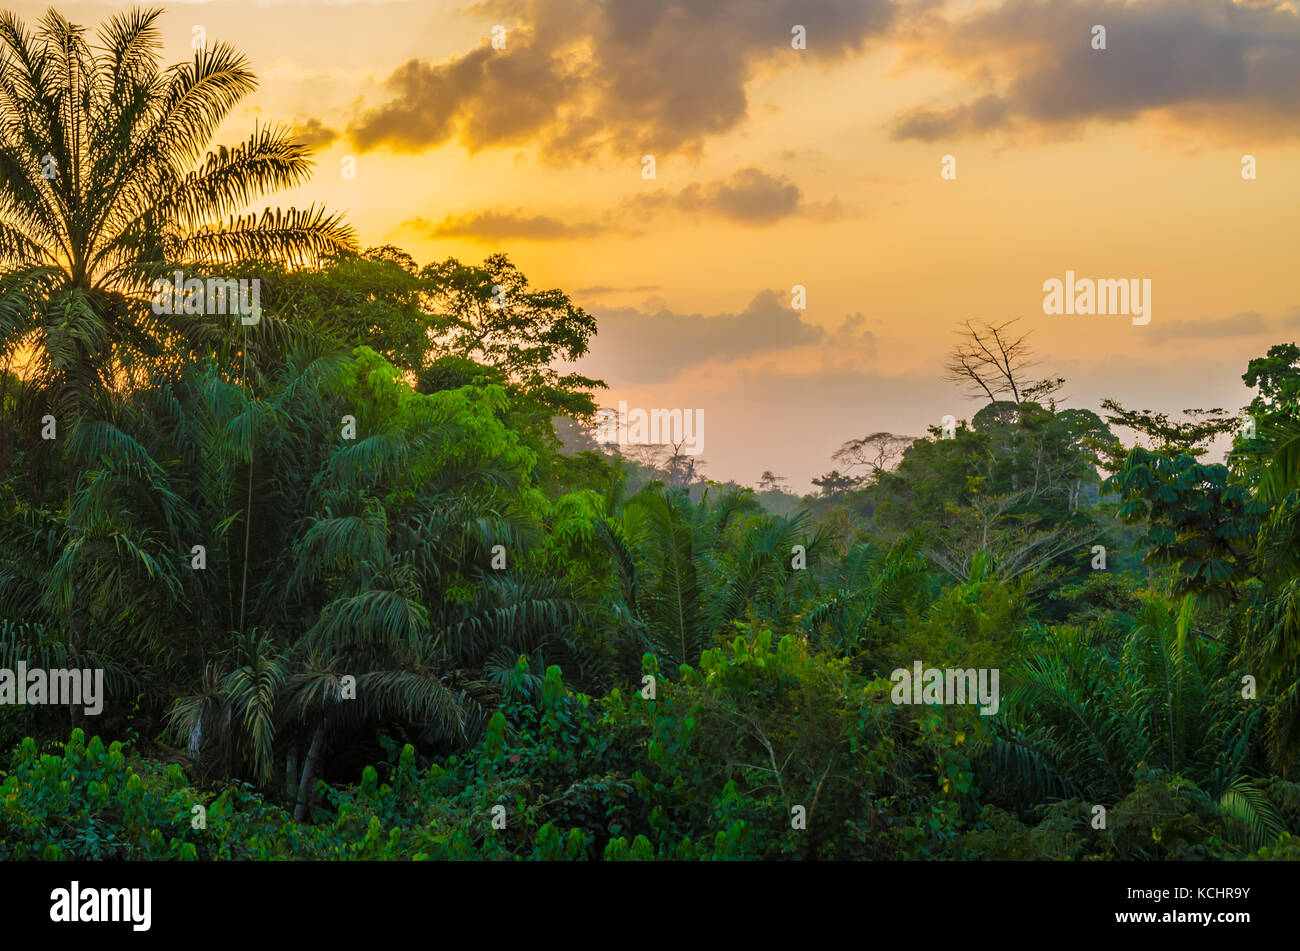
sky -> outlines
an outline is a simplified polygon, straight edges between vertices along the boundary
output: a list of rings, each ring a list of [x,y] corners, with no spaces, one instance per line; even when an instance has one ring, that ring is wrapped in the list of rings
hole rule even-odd
[[[939,0],[385,0],[338,2],[217,0],[163,4],[168,61],[186,58],[195,39],[231,42],[248,56],[261,86],[232,113],[213,141],[234,145],[258,123],[282,122],[318,148],[315,178],[270,203],[345,210],[363,245],[397,244],[422,263],[506,252],[536,287],[558,287],[598,318],[599,332],[577,370],[608,382],[599,404],[703,411],[705,475],[752,485],[769,469],[806,492],[842,442],[881,430],[918,437],[948,414],[969,420],[980,405],[941,377],[961,323],[1011,321],[1031,338],[1038,377],[1065,377],[1065,406],[1098,410],[1103,398],[1174,414],[1188,407],[1241,409],[1250,397],[1240,378],[1249,359],[1300,337],[1300,10],[1295,3],[1201,0],[943,2]],[[1151,281],[1149,324],[1121,316],[1044,313],[1045,281],[1088,278]],[[125,4],[100,0],[56,5],[66,18],[91,28]],[[9,1],[5,7],[34,22],[48,5]]]

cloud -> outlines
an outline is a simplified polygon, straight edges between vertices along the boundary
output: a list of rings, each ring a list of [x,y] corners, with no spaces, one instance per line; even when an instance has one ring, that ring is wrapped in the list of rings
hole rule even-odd
[[[1026,129],[1059,134],[1086,122],[1126,123],[1154,111],[1180,124],[1225,130],[1249,125],[1256,136],[1266,126],[1275,136],[1300,133],[1293,119],[1300,105],[1300,14],[1292,4],[1229,2],[1222,0],[1150,0],[1142,3],[1008,0],[996,8],[983,8],[949,20],[935,19],[906,39],[909,60],[942,64],[980,92],[958,104],[919,106],[899,112],[891,128],[892,138],[927,141]],[[1106,27],[1106,50],[1092,49],[1092,26]]]
[[[362,113],[347,129],[360,151],[383,147],[411,153],[455,140],[472,152],[490,146],[534,142],[547,159],[591,162],[601,157],[698,152],[704,138],[734,129],[748,114],[747,84],[760,69],[811,61],[830,62],[853,54],[891,25],[896,11],[892,0],[680,0],[498,0],[477,5],[473,13],[523,25],[507,29],[505,50],[494,50],[487,44],[439,64],[412,59],[386,78],[387,101]],[[791,29],[796,24],[806,27],[808,48],[798,52],[791,48]]]
[[[617,208],[585,221],[580,211],[564,218],[521,210],[486,210],[448,216],[435,224],[422,217],[409,220],[401,226],[432,238],[458,237],[487,242],[506,240],[582,240],[610,233],[638,235],[646,216],[670,211],[714,217],[744,226],[766,226],[793,215],[831,219],[843,214],[838,199],[822,203],[804,203],[799,187],[783,176],[778,178],[752,167],[739,170],[730,177],[707,183],[692,183],[677,192],[662,190],[625,199]]]
[[[1262,334],[1271,330],[1261,314],[1253,310],[1223,317],[1210,317],[1172,322],[1152,322],[1149,336],[1160,341],[1222,339]]]
[[[294,125],[292,132],[294,137],[304,144],[314,149],[326,148],[340,137],[340,133],[332,128],[325,127],[319,119],[313,117]]]
[[[664,190],[630,199],[628,207],[639,214],[674,209],[689,214],[716,216],[743,225],[768,225],[794,214],[800,205],[801,190],[786,177],[774,177],[756,168],[750,167],[739,170],[729,178],[708,183],[693,183],[674,193]]]
[[[1288,310],[1287,315],[1282,319],[1281,326],[1286,329],[1300,328],[1300,305],[1292,305]]]
[[[579,296],[600,296],[617,293],[648,293],[661,290],[663,285],[643,285],[623,286],[595,285],[587,287],[578,288],[574,293]]]
[[[402,224],[402,228],[418,232],[428,238],[462,238],[487,243],[510,240],[553,241],[591,238],[611,230],[611,225],[593,221],[570,222],[549,215],[529,215],[519,212],[489,210],[458,215],[450,215],[435,224],[423,218],[410,219]]]
[[[358,149],[365,152],[386,145],[397,151],[414,152],[443,143],[456,135],[472,153],[486,146],[525,143],[556,119],[559,107],[580,92],[580,77],[547,51],[524,43],[501,52],[484,45],[458,59],[436,65],[413,59],[396,69],[385,82],[390,98],[385,104],[366,112],[347,129]]]
[[[971,103],[940,109],[921,107],[903,111],[896,117],[891,136],[896,140],[909,139],[930,142],[972,133],[979,134],[999,127],[1008,114],[1009,106],[1005,101],[994,95],[988,94]]]
[[[837,353],[854,352],[874,359],[877,351],[875,333],[867,328],[867,319],[859,312],[847,317],[828,339],[828,348]]]
[[[624,385],[669,380],[684,370],[711,361],[731,361],[769,350],[821,343],[826,333],[821,328],[804,323],[800,314],[784,305],[784,298],[775,291],[759,292],[742,312],[715,315],[683,314],[664,309],[651,313],[633,308],[615,308],[596,311],[598,330],[582,372],[610,378]]]
[[[784,177],[777,179],[753,167],[737,171],[730,180],[703,185],[693,184],[686,187],[677,197],[677,205],[686,212],[706,211],[738,223],[749,224],[768,224],[794,213],[801,197],[799,188]]]

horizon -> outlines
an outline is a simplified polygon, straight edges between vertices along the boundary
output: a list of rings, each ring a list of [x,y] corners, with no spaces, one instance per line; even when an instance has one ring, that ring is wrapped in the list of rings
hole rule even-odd
[[[781,5],[721,3],[714,17],[682,2],[651,10],[632,2],[310,3],[200,1],[165,6],[165,61],[182,60],[197,37],[228,42],[247,54],[261,85],[217,132],[214,143],[234,143],[256,123],[288,124],[318,149],[312,182],[275,197],[278,205],[324,204],[347,215],[363,246],[395,244],[425,263],[453,256],[470,263],[504,251],[537,288],[560,288],[598,319],[590,354],[574,368],[608,383],[597,404],[703,411],[710,423],[701,458],[707,478],[753,485],[769,469],[804,494],[844,442],[880,430],[918,437],[947,414],[968,420],[980,407],[940,376],[961,322],[1021,319],[1044,375],[1065,377],[1062,405],[1099,412],[1103,397],[1173,415],[1189,407],[1243,408],[1250,396],[1240,379],[1249,359],[1299,335],[1300,293],[1284,234],[1300,205],[1300,15],[1291,3],[868,3],[804,5],[802,50]],[[1044,314],[1044,283],[1071,273],[1091,279],[1151,281],[1149,324],[1114,317]],[[80,2],[54,8],[92,31],[122,3]],[[30,23],[50,5],[22,2],[6,5]],[[1106,49],[1094,49],[1093,23],[1106,25]],[[806,310],[792,307],[796,286],[804,288]],[[654,155],[655,178],[643,177],[645,155]]]

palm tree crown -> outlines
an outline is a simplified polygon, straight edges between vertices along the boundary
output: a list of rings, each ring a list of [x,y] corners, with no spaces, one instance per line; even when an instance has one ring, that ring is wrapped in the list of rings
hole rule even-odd
[[[151,282],[174,269],[212,269],[255,258],[301,264],[354,245],[352,228],[321,209],[244,213],[259,196],[305,182],[311,167],[307,148],[276,128],[257,128],[243,144],[203,154],[212,136],[237,103],[257,86],[243,54],[223,43],[195,50],[193,60],[162,69],[158,10],[135,10],[110,17],[93,47],[82,29],[51,10],[33,32],[11,13],[0,14],[0,360],[10,366],[19,353],[32,355],[33,391],[65,412],[83,413],[95,395],[123,380],[143,380],[152,369],[224,331],[192,315],[155,313],[149,304]]]

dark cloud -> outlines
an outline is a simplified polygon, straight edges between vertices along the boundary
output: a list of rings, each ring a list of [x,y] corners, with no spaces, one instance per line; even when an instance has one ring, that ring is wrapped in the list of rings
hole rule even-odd
[[[566,66],[563,58],[531,46],[521,36],[519,44],[501,52],[485,45],[458,59],[436,65],[413,59],[399,67],[385,82],[391,98],[382,105],[367,112],[347,129],[359,150],[365,151],[386,145],[398,151],[415,152],[457,136],[471,152],[486,146],[523,143],[556,120],[559,106],[578,93],[580,77]]]
[[[340,137],[340,133],[334,129],[324,126],[321,120],[313,117],[297,124],[293,127],[292,134],[297,140],[314,149],[326,148]]]
[[[677,196],[677,203],[685,212],[707,211],[736,222],[746,224],[768,224],[794,213],[801,197],[799,188],[786,178],[775,178],[753,167],[739,170],[730,180],[705,185],[691,184]]]
[[[640,156],[696,151],[705,137],[732,129],[747,115],[746,83],[763,65],[833,60],[851,54],[889,27],[895,10],[892,0],[500,0],[476,5],[474,13],[524,25],[508,30],[506,50],[493,50],[488,44],[439,65],[412,59],[387,78],[389,101],[362,114],[348,129],[359,150],[386,146],[403,151],[418,151],[455,139],[472,151],[489,146],[535,141],[548,158],[589,161],[603,155]],[[791,49],[791,30],[796,23],[807,28],[807,50]]]
[[[419,217],[403,223],[402,227],[415,231],[428,238],[462,238],[488,243],[506,240],[522,240],[543,241],[591,238],[611,230],[607,224],[592,221],[571,222],[547,215],[528,215],[518,212],[488,210],[460,215],[450,215],[435,224]]]
[[[973,133],[978,134],[997,128],[1008,115],[1008,106],[1005,101],[993,95],[986,95],[973,102],[953,107],[938,109],[922,107],[904,111],[897,116],[891,135],[896,139],[912,139],[927,142]]]
[[[668,380],[689,367],[716,360],[735,360],[768,350],[820,343],[825,335],[823,329],[804,323],[800,314],[786,306],[786,299],[773,290],[759,293],[741,313],[710,316],[677,313],[664,309],[651,313],[632,308],[595,310],[599,329],[582,371],[617,381],[622,385]]]
[[[996,8],[982,8],[964,17],[931,21],[931,28],[917,32],[908,44],[914,60],[939,61],[982,92],[955,106],[914,108],[899,113],[891,130],[894,138],[926,141],[1024,128],[1059,130],[1089,121],[1125,122],[1149,111],[1164,110],[1171,119],[1189,124],[1233,126],[1270,120],[1272,135],[1293,135],[1300,131],[1294,120],[1300,105],[1300,15],[1291,4],[1234,3],[1223,0],[1152,0],[1143,3],[1009,0]],[[1106,27],[1106,50],[1092,49],[1092,26]]]

